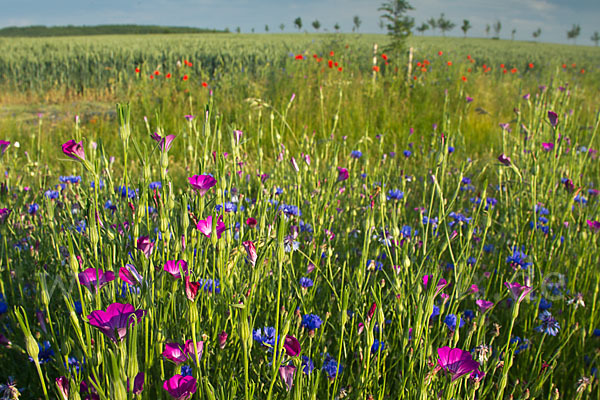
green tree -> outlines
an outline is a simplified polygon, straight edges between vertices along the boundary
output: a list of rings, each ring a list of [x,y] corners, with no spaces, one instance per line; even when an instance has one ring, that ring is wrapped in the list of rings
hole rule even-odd
[[[283,32],[285,28],[285,24],[283,23],[282,22],[279,26],[280,30]]]
[[[463,20],[463,24],[461,27],[462,32],[463,30],[464,36],[466,39],[467,33],[472,27],[469,20],[465,19]]]
[[[317,31],[320,29],[321,25],[321,23],[317,20],[313,21],[312,24],[313,28]]]
[[[486,24],[486,30],[485,28],[486,36],[487,37],[489,37],[489,35],[491,27],[489,24]]]
[[[302,28],[302,21],[301,17],[297,17],[294,21],[294,24],[296,28],[300,31]]]
[[[495,31],[495,37],[493,38],[499,39],[501,28],[502,30],[502,25],[500,20],[496,20],[498,21],[493,25],[494,33]]]
[[[514,27],[511,32],[511,40],[514,40],[515,35],[517,30]]]
[[[599,46],[598,45],[600,41],[600,35],[598,31],[595,31],[593,35],[592,34],[591,39],[595,44],[595,46]]]
[[[338,31],[339,33],[340,27],[339,23],[335,23],[334,28],[334,29],[337,33]]]
[[[433,17],[427,21],[427,23],[431,28],[434,33],[437,28],[437,20]]]
[[[446,33],[447,32],[451,30],[455,27],[455,24],[449,20],[445,18],[445,14],[443,12],[438,19],[437,21],[437,25],[441,31],[444,37]]]
[[[425,22],[424,21],[421,25],[416,28],[417,31],[423,35],[429,28],[431,26]]]
[[[265,32],[269,32],[269,26],[267,23],[265,26]]]
[[[241,33],[241,29],[238,25],[238,27],[236,27],[236,31],[238,34]]]
[[[383,20],[387,21],[387,27],[388,35],[392,36],[392,41],[389,47],[389,51],[400,51],[404,48],[406,39],[410,36],[414,23],[414,18],[407,16],[407,12],[415,9],[405,0],[389,0],[381,5],[378,10],[383,13],[381,17]]]
[[[352,31],[354,32],[356,31],[357,33],[359,29],[361,24],[362,24],[362,21],[358,15],[355,15],[353,18],[353,26]]]
[[[569,39],[573,39],[574,43],[576,43],[576,40],[579,35],[580,35],[581,31],[581,29],[579,25],[578,24],[574,24],[571,30],[567,31],[567,38]]]
[[[538,39],[540,36],[542,31],[541,28],[538,27],[538,29],[532,33],[532,35],[534,39]]]

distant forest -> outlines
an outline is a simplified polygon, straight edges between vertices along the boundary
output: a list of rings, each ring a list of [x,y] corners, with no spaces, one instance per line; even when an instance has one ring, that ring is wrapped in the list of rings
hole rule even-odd
[[[116,35],[131,34],[170,34],[193,33],[220,33],[226,31],[188,27],[176,27],[149,25],[108,25],[86,26],[75,26],[71,25],[65,26],[53,26],[49,27],[40,25],[41,26],[13,27],[7,27],[0,29],[0,37],[38,37],[71,36],[104,35],[114,34]]]

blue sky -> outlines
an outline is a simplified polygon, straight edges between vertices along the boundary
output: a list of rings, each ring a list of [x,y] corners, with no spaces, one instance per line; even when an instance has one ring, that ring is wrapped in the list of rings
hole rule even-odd
[[[280,32],[279,25],[284,22],[286,32],[294,32],[293,20],[300,15],[306,30],[313,31],[309,24],[317,18],[323,27],[332,31],[335,23],[339,23],[343,31],[351,31],[353,15],[359,15],[363,21],[360,32],[380,33],[378,8],[384,0],[250,0],[0,0],[2,11],[0,15],[0,26],[51,25],[85,25],[130,23],[221,28],[229,27],[233,31],[238,25],[245,33],[255,28],[257,32],[264,32],[265,23],[269,25],[271,31]],[[485,37],[485,26],[499,20],[502,24],[501,38],[510,38],[512,29],[516,29],[515,39],[530,40],[532,32],[538,28],[542,29],[541,41],[566,43],[566,31],[576,22],[582,29],[578,44],[591,44],[590,37],[595,29],[600,31],[600,0],[409,0],[415,9],[411,14],[418,24],[433,16],[438,17],[442,12],[458,26],[448,35],[457,37],[462,34],[459,27],[464,18],[469,19],[474,28],[468,35]]]

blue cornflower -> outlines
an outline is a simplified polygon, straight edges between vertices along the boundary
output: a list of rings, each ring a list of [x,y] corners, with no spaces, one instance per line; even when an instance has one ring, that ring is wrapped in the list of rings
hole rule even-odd
[[[535,212],[541,215],[549,215],[550,213],[548,209],[542,206],[538,205],[536,205],[535,208]]]
[[[80,363],[78,359],[76,357],[70,356],[69,356],[67,360],[69,368],[70,367],[74,367],[76,373],[78,374],[80,373],[81,365],[84,364],[85,364],[85,357],[83,363]],[[67,366],[65,363],[65,367]]]
[[[490,253],[494,251],[494,245],[492,244],[485,244],[483,248],[483,249],[486,253]]]
[[[467,260],[467,265],[472,266],[474,266],[475,265],[477,260],[476,259],[475,257],[469,257]]]
[[[539,308],[541,310],[547,310],[551,308],[553,304],[551,303],[553,302],[549,301],[542,297],[540,301]]]
[[[67,183],[75,184],[80,182],[81,181],[81,177],[79,176],[59,176],[59,182],[64,184]]]
[[[371,348],[371,353],[374,354],[378,353],[381,349],[382,353],[385,347],[385,343],[383,342],[379,342],[379,340],[375,339],[373,344]]]
[[[103,189],[105,186],[104,182],[101,178],[99,181],[99,189]],[[93,181],[90,182],[90,186],[93,190],[95,187],[95,182]]]
[[[403,153],[406,158],[410,157],[412,154],[413,153],[409,150],[404,150]]]
[[[116,192],[120,194],[122,198],[128,198],[132,199],[136,198],[136,190],[132,188],[127,188],[124,186],[118,186],[115,190]]]
[[[593,336],[600,337],[600,329],[594,329],[593,334],[595,335]]]
[[[85,220],[81,220],[76,226],[76,228],[77,232],[81,233],[85,233],[86,229],[86,225],[87,227]]]
[[[472,183],[472,180],[468,177],[463,177],[463,180],[462,178],[461,182],[463,185],[468,185]]]
[[[8,311],[8,306],[6,302],[5,301],[4,295],[0,293],[0,316]]]
[[[438,224],[438,217],[430,218],[426,216],[423,216],[422,221],[423,225],[430,224],[434,226],[434,229]]]
[[[301,325],[310,331],[312,331],[319,328],[322,324],[322,320],[321,319],[318,315],[312,314],[307,314],[303,316]]]
[[[42,344],[38,343],[39,351],[38,357],[39,361],[40,364],[44,364],[49,362],[52,361],[52,357],[54,356],[54,352],[51,347],[51,345],[49,341],[44,341]],[[29,359],[32,363],[34,361],[32,357],[29,357]]]
[[[117,208],[115,204],[114,204],[109,200],[107,200],[104,206],[106,210],[107,209],[108,209],[112,211],[116,211]]]
[[[574,201],[580,204],[585,204],[589,201],[586,198],[578,194],[574,199]]]
[[[463,225],[463,224],[468,225],[472,219],[472,218],[464,216],[463,214],[454,212],[449,213],[449,217],[453,218],[453,221],[449,222],[449,226],[452,227],[456,224]]]
[[[552,336],[556,336],[560,330],[560,326],[558,322],[552,315],[549,311],[545,310],[539,315],[540,320],[543,321],[541,325],[535,328],[535,330],[548,334]]]
[[[398,189],[391,189],[388,191],[387,200],[401,200],[404,196],[404,192],[403,192]]]
[[[517,343],[518,345],[516,349],[514,354],[516,355],[528,349],[529,345],[529,340],[527,339],[522,339],[519,337],[515,337],[510,340],[510,344],[512,344]]]
[[[342,371],[342,366],[337,363],[335,359],[327,354],[323,365],[322,370],[326,372],[328,376],[329,379],[335,379],[337,375],[341,373]]]
[[[449,314],[444,318],[444,322],[448,327],[448,328],[453,331],[457,328],[456,327],[458,321],[459,328],[463,326],[464,326],[464,321],[460,318],[458,317],[454,314]]]
[[[469,309],[468,309],[463,312],[463,316],[467,321],[471,321],[474,319],[475,315],[474,311]]]
[[[149,189],[152,190],[158,189],[162,189],[162,183],[159,181],[154,181],[156,182],[151,182],[149,185]]]
[[[414,230],[414,233],[412,229],[409,225],[404,225],[401,229],[401,231],[400,232],[402,236],[406,238],[407,237],[409,238],[417,235],[418,234],[418,230]]]
[[[303,370],[304,374],[309,375],[314,369],[314,364],[312,360],[310,358],[306,356],[302,356],[302,372]]]
[[[260,328],[253,331],[253,340],[260,342],[264,345],[275,346],[275,340],[276,332],[275,328],[271,327],[266,327],[261,330]]]
[[[279,187],[278,186],[275,190],[275,194],[278,195],[284,194],[283,193],[283,189]]]
[[[491,198],[487,198],[486,201],[487,204],[485,208],[487,211],[489,206],[490,209],[491,208],[495,207],[498,201],[496,198],[490,197]]]
[[[58,199],[59,195],[59,192],[55,190],[49,190],[44,193],[44,194],[46,198],[51,199]]]
[[[220,286],[220,284],[219,279],[215,279],[213,282],[213,279],[200,279],[199,282],[200,286],[203,287],[204,292],[219,294],[221,290],[219,286]]]
[[[530,265],[531,267],[532,263],[526,261],[527,257],[528,257],[524,252],[520,251],[519,251],[517,246],[513,246],[513,253],[512,255],[507,257],[506,260],[507,263],[511,263],[509,264],[514,267],[518,266],[522,268],[523,269],[527,269]]]
[[[355,159],[358,159],[362,157],[362,152],[358,150],[355,150],[351,152],[351,157]]]
[[[183,365],[181,368],[181,375],[184,376],[193,376],[193,371],[191,367],[187,365]]]
[[[439,316],[440,312],[440,310],[438,306],[434,305],[433,306],[432,314],[430,316],[430,320],[433,320]]]
[[[301,277],[299,281],[301,287],[304,288],[308,288],[313,286],[314,284],[313,280],[307,277]]]
[[[284,204],[280,205],[280,210],[285,214],[289,216],[301,216],[302,214],[300,209],[296,206]]]
[[[74,307],[76,314],[82,314],[83,311],[81,301],[75,301],[74,303]]]
[[[35,215],[39,209],[40,208],[38,204],[36,203],[31,203],[28,209],[28,213],[31,215]]]
[[[373,260],[368,260],[367,263],[367,269],[371,270],[380,271],[383,269],[383,263],[379,261]]]
[[[302,220],[300,220],[299,224],[300,232],[304,232],[313,233],[313,229],[311,224],[307,223],[306,223]]]

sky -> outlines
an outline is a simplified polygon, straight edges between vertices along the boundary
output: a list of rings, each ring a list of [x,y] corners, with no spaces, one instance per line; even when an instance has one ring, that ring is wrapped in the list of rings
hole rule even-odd
[[[301,17],[304,25],[303,30],[314,31],[310,23],[317,19],[321,24],[321,30],[333,31],[333,26],[338,23],[344,33],[352,30],[354,16],[358,15],[362,21],[359,31],[365,33],[381,33],[379,7],[385,0],[0,0],[0,27],[13,26],[48,25],[145,24],[223,29],[228,28],[233,31],[239,26],[243,32],[250,32],[253,27],[257,33],[265,32],[265,25],[269,26],[270,32],[280,32],[280,23],[285,25],[284,32],[296,32],[293,22],[296,17]],[[473,27],[468,36],[486,37],[485,27],[498,21],[502,23],[501,38],[510,40],[512,30],[516,29],[515,40],[532,40],[532,32],[538,28],[542,30],[540,40],[546,42],[567,43],[566,32],[575,24],[581,25],[581,34],[576,43],[592,45],[590,38],[595,30],[600,31],[600,0],[408,0],[415,10],[410,13],[417,25],[432,17],[439,17],[442,12],[457,25],[447,36],[463,36],[460,27],[463,19],[468,19]],[[434,33],[429,30],[426,35],[440,35],[439,31]]]

